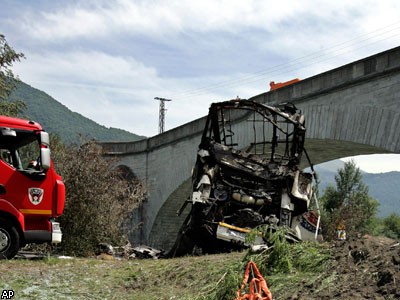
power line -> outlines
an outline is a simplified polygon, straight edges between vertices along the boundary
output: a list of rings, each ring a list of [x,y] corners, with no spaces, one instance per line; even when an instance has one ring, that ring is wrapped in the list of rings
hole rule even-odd
[[[400,33],[395,33],[389,36],[383,36],[396,30],[400,29],[400,21],[392,24],[362,35],[350,40],[338,44],[325,49],[325,52],[317,51],[295,59],[286,63],[277,65],[270,68],[258,71],[242,77],[213,84],[174,94],[174,98],[183,98],[201,95],[211,91],[226,87],[230,87],[246,83],[253,83],[261,80],[265,80],[265,75],[278,75],[287,73],[291,71],[302,69],[316,63],[330,60],[340,55],[351,53],[359,49],[364,48],[391,38],[399,36]],[[380,39],[371,42],[365,45],[363,43],[380,36]],[[355,48],[353,47],[357,45],[361,45]],[[346,51],[345,50],[350,48],[350,50]]]
[[[165,110],[166,112],[165,105],[165,101],[172,101],[171,99],[159,98],[161,97],[156,97],[153,99],[160,101],[159,112],[159,134],[164,132],[165,120]]]

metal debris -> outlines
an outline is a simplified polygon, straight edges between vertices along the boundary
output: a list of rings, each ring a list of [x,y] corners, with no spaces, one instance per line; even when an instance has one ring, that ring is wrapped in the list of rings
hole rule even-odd
[[[137,258],[142,259],[149,258],[156,259],[164,257],[164,254],[162,250],[160,250],[147,246],[140,246],[132,248],[132,252],[134,252],[129,256],[130,260],[132,258]]]
[[[106,243],[100,243],[98,251],[96,253],[97,257],[101,259],[110,259],[110,257],[118,258],[131,259],[144,259],[149,258],[156,259],[164,257],[164,251],[149,246],[143,245],[133,247],[129,242],[125,246],[119,247],[114,247]]]

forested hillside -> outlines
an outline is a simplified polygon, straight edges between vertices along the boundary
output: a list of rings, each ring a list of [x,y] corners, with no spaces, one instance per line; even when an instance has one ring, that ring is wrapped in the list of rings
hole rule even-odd
[[[95,139],[101,141],[135,141],[145,138],[124,130],[115,128],[108,128],[97,123],[69,109],[44,92],[34,88],[22,82],[18,82],[16,87],[10,97],[10,101],[21,100],[27,104],[27,108],[23,116],[38,122],[49,132],[58,134],[64,143],[79,143],[81,140],[80,135],[85,139]]]
[[[364,182],[368,185],[371,196],[378,200],[380,204],[378,216],[383,216],[385,217],[393,213],[400,215],[400,188],[399,184],[400,180],[400,172],[396,172],[391,172],[375,174],[367,173],[363,175]]]

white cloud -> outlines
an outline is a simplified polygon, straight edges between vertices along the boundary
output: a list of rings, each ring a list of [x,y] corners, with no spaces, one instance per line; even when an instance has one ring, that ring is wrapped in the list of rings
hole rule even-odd
[[[38,18],[33,18],[32,14],[26,15],[23,28],[38,39],[51,40],[58,40],[84,37],[90,39],[94,39],[114,34],[140,35],[161,37],[165,34],[174,35],[185,32],[212,32],[221,31],[237,33],[255,29],[270,33],[274,32],[280,38],[285,35],[292,36],[297,36],[307,32],[310,27],[314,27],[316,35],[320,31],[329,39],[326,33],[330,35],[337,30],[337,26],[344,26],[350,32],[357,28],[363,28],[359,26],[355,26],[357,22],[369,20],[361,24],[373,24],[364,27],[364,30],[370,31],[377,27],[381,27],[383,15],[386,23],[390,20],[397,21],[396,8],[399,4],[395,1],[319,1],[317,5],[313,0],[301,1],[282,0],[278,2],[274,1],[252,0],[254,1],[226,0],[181,1],[176,0],[164,1],[139,1],[120,0],[112,2],[104,1],[74,2],[65,5],[62,10],[47,9],[44,7]],[[315,40],[316,36],[308,35],[309,41]]]
[[[178,80],[167,78],[160,78],[155,70],[140,63],[131,58],[117,57],[98,52],[67,52],[62,55],[51,52],[39,55],[28,52],[29,62],[16,65],[15,70],[23,81],[46,92],[72,110],[92,119],[105,126],[121,128],[138,134],[150,136],[155,135],[158,129],[158,103],[153,98],[172,91],[194,89],[190,82],[183,83]],[[221,97],[206,91],[205,95],[198,97],[191,95],[176,100],[167,112],[168,117],[166,127],[169,129],[190,121],[207,113],[208,103],[204,103],[203,99],[221,100]]]
[[[78,87],[93,87],[106,89],[111,88],[126,90],[127,93],[141,87],[145,80],[147,88],[152,85],[153,79],[157,77],[157,73],[155,69],[147,66],[131,57],[123,57],[113,56],[97,51],[88,51],[82,52],[76,51],[74,52],[65,52],[28,53],[26,55],[29,59],[25,64],[17,64],[15,68],[19,74],[27,80],[34,81],[52,82],[57,85],[60,84],[76,85]]]
[[[317,5],[314,1],[214,0],[192,1],[136,1],[120,0],[111,2],[106,0],[90,1],[54,2],[42,2],[42,7],[21,5],[18,12],[0,20],[0,25],[13,32],[19,43],[16,49],[25,53],[28,59],[15,66],[15,73],[20,75],[22,80],[48,93],[70,108],[104,125],[122,128],[139,134],[152,135],[157,133],[158,103],[153,100],[155,96],[173,98],[173,102],[167,104],[166,128],[172,128],[206,114],[209,103],[233,98],[237,96],[247,98],[268,90],[270,81],[283,81],[298,77],[302,79],[398,45],[400,30],[397,14],[399,6],[398,1],[319,1]]]
[[[372,154],[368,155],[362,155],[351,157],[342,158],[341,160],[345,161],[354,160],[357,166],[364,171],[370,173],[380,173],[394,171],[400,171],[400,154]]]

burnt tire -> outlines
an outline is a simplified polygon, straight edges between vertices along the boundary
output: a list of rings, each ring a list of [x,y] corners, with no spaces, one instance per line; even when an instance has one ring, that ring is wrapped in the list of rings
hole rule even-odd
[[[0,259],[10,259],[14,257],[17,253],[20,247],[20,243],[19,234],[17,230],[13,224],[5,219],[0,218]]]

